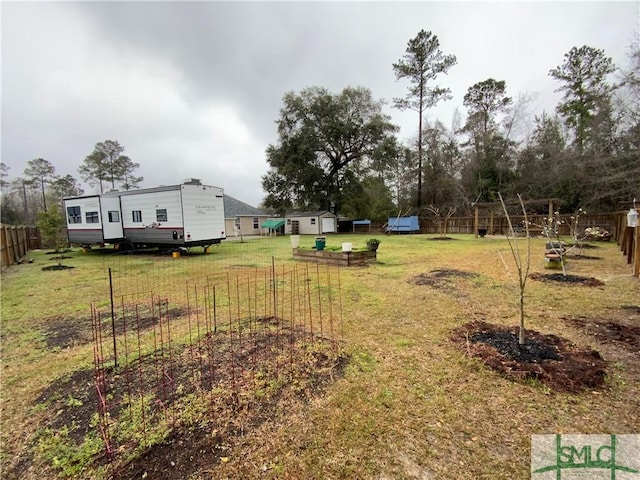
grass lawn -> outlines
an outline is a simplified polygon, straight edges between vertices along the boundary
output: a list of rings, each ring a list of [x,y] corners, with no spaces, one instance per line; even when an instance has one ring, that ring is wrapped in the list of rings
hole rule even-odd
[[[342,375],[310,399],[291,402],[268,419],[233,438],[222,461],[217,457],[190,478],[395,479],[530,479],[530,440],[533,433],[640,433],[640,345],[599,336],[595,326],[606,323],[640,328],[640,283],[631,273],[615,243],[593,243],[595,248],[581,252],[593,258],[574,258],[566,265],[570,274],[598,278],[605,286],[565,285],[529,280],[526,289],[526,328],[563,337],[581,347],[596,349],[608,363],[605,388],[576,394],[558,393],[536,381],[514,382],[496,374],[451,341],[452,331],[473,319],[508,326],[519,323],[517,274],[505,239],[456,234],[450,241],[434,241],[434,235],[379,236],[378,261],[366,267],[341,268],[340,277],[345,348],[349,358]],[[90,302],[109,310],[109,271],[116,296],[152,292],[178,298],[183,295],[188,278],[293,263],[289,237],[226,241],[205,255],[200,248],[181,258],[153,253],[126,256],[109,250],[71,251],[63,262],[74,269],[43,272],[42,267],[56,263],[44,252],[29,252],[34,262],[12,267],[2,274],[1,377],[1,478],[60,478],[55,457],[42,441],[41,424],[56,413],[37,399],[54,380],[92,366]],[[478,274],[450,277],[437,284],[422,284],[414,279],[439,268]],[[543,264],[545,240],[533,239],[531,272],[547,273]],[[360,248],[371,235],[327,235],[327,246],[335,247],[346,241]],[[105,472],[85,466],[76,478],[100,478]],[[303,235],[300,247],[312,247],[315,237]],[[65,332],[72,342],[55,342]],[[172,461],[171,451],[165,455],[168,470]],[[205,458],[209,452],[193,452]]]

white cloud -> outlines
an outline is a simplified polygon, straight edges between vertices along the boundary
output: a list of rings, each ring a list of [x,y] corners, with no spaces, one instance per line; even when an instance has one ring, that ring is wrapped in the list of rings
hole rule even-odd
[[[108,139],[120,141],[133,161],[140,163],[145,186],[171,183],[196,176],[249,203],[257,204],[264,198],[259,179],[266,171],[265,148],[277,139],[275,126],[284,93],[317,84],[336,92],[349,85],[370,87],[375,98],[391,99],[405,95],[407,82],[396,82],[391,65],[403,55],[408,41],[421,29],[430,30],[439,37],[443,52],[457,55],[458,64],[437,82],[452,89],[453,99],[428,112],[429,120],[439,119],[449,126],[455,108],[465,115],[461,100],[470,86],[489,77],[506,81],[508,94],[515,98],[523,91],[538,95],[532,112],[553,111],[559,97],[548,71],[560,63],[571,47],[586,44],[603,49],[619,65],[624,65],[627,48],[637,33],[640,4],[631,2],[257,2],[129,2],[2,3],[2,161],[11,167],[10,176],[20,176],[28,160],[38,157],[49,159],[61,174],[77,175],[77,168],[96,143]],[[417,122],[413,112],[400,112],[387,105],[385,109],[401,127],[400,139],[414,137]]]

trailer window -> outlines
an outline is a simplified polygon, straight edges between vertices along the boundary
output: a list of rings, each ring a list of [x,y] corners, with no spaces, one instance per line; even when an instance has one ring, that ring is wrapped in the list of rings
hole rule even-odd
[[[167,209],[158,209],[157,208],[156,213],[157,222],[167,222]]]
[[[97,211],[94,211],[90,212],[86,212],[85,216],[86,220],[86,223],[99,223],[99,216]]]
[[[108,211],[108,218],[110,223],[115,223],[120,221],[119,214],[121,212],[117,211]]]
[[[71,224],[78,224],[82,223],[81,210],[79,206],[75,206],[71,207],[67,207],[68,223]]]
[[[132,211],[132,221],[135,223],[141,223],[142,221],[142,214],[141,210],[136,210]]]

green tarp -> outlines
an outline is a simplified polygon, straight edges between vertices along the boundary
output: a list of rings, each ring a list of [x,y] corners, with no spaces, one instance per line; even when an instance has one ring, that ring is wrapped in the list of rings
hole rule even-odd
[[[276,229],[284,225],[284,220],[267,220],[260,226],[263,228]]]

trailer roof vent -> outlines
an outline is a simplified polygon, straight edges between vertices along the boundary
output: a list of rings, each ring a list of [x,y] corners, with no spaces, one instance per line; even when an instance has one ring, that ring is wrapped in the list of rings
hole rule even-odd
[[[202,185],[201,180],[196,178],[188,178],[183,181],[183,184],[196,185]]]

